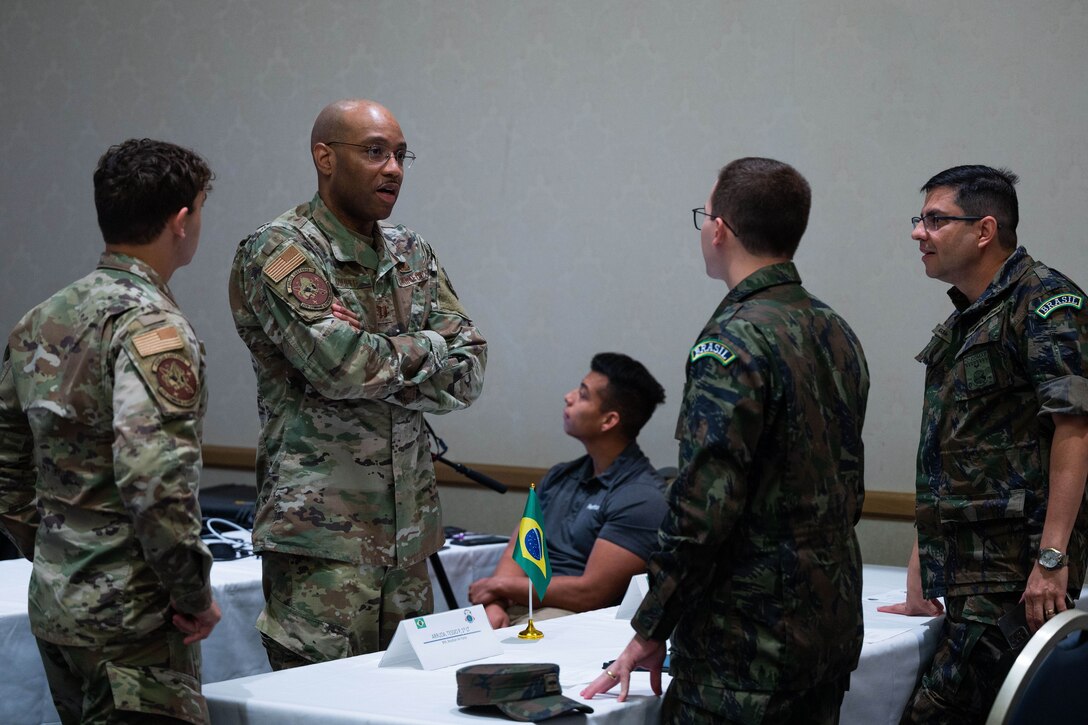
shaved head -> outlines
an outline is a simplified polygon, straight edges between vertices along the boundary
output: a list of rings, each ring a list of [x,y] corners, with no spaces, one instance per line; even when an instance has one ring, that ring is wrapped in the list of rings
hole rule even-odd
[[[312,149],[316,144],[339,140],[353,141],[351,134],[370,119],[376,120],[383,117],[393,118],[391,112],[379,103],[365,99],[344,99],[329,104],[319,113],[312,128],[310,144]]]
[[[344,99],[329,104],[316,117],[311,134],[311,153],[318,179],[318,192],[325,204],[345,226],[363,236],[372,236],[375,222],[388,218],[399,194],[405,168],[395,155],[408,149],[400,126],[390,111],[379,103],[365,99]],[[379,150],[372,158],[370,153],[374,148]]]

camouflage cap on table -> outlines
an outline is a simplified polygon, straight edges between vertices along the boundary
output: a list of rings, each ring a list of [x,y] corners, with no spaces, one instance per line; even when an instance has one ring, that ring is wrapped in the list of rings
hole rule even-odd
[[[587,705],[563,696],[559,680],[559,668],[557,664],[537,663],[507,663],[497,664],[473,665],[459,669],[456,674],[458,687],[457,704],[461,707],[494,706],[509,718],[520,721],[538,721],[564,714],[576,712],[590,713],[594,711]]]

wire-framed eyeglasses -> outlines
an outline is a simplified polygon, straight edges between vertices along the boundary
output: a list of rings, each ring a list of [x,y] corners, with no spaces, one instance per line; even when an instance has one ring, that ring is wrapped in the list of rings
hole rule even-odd
[[[405,149],[391,150],[381,144],[359,144],[341,141],[328,141],[325,145],[343,145],[362,149],[366,154],[369,163],[377,165],[383,165],[392,157],[402,169],[410,168],[416,158],[415,154]]]

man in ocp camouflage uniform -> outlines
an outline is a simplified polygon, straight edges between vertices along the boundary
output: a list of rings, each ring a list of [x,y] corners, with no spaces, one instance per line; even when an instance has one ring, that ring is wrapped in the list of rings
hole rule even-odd
[[[344,100],[329,105],[317,117],[311,135],[311,151],[319,182],[316,196],[265,225],[240,244],[230,276],[230,300],[237,330],[251,352],[258,381],[258,407],[262,425],[257,455],[258,496],[253,545],[263,554],[266,606],[257,623],[274,670],[385,649],[402,619],[430,613],[433,605],[425,559],[443,545],[440,506],[422,414],[464,409],[481,394],[487,345],[467,315],[429,245],[409,228],[379,224],[390,215],[412,159],[399,124],[387,109],[369,100]]]
[[[925,202],[913,225],[927,275],[953,285],[949,295],[956,309],[917,358],[927,367],[916,485],[917,542],[908,567],[907,602],[882,609],[898,613],[935,615],[943,611],[937,597],[946,597],[942,637],[933,661],[906,708],[902,722],[983,722],[1020,648],[1002,633],[997,620],[1022,606],[1028,628],[1033,632],[1080,594],[1088,555],[1088,507],[1085,500],[1088,454],[1088,322],[1084,292],[1064,275],[1031,258],[1017,243],[1018,208],[1015,173],[983,166],[957,166],[937,174],[924,185]]]
[[[0,526],[33,563],[29,594],[29,614],[55,703],[64,723],[208,722],[206,703],[200,693],[198,641],[208,636],[220,617],[209,583],[211,555],[202,541],[197,491],[201,465],[200,438],[206,397],[202,346],[171,295],[166,283],[196,252],[211,172],[200,156],[171,144],[143,139],[112,146],[100,160],[94,174],[95,203],[106,248],[94,272],[64,288],[26,314],[10,334],[0,374]]]
[[[586,698],[621,684],[620,700],[626,699],[630,672],[639,665],[650,669],[652,689],[660,694],[660,674],[667,638],[671,637],[671,684],[662,706],[665,723],[834,723],[862,646],[861,557],[854,530],[863,503],[863,426],[869,381],[864,353],[853,331],[837,313],[804,289],[792,258],[807,224],[811,195],[807,181],[789,165],[769,159],[745,158],[724,166],[704,208],[693,209],[708,275],[724,281],[731,289],[697,339],[688,356],[687,379],[677,432],[680,443],[680,474],[667,493],[669,511],[659,535],[659,550],[650,557],[650,590],[631,622],[637,634],[617,660],[582,693]]]

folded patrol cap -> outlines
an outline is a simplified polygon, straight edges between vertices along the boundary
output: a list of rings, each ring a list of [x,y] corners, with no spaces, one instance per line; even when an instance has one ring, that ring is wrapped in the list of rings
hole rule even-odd
[[[538,721],[564,714],[576,712],[589,713],[594,712],[590,706],[563,696],[559,680],[559,668],[557,664],[539,663],[508,663],[466,666],[457,671],[457,705],[461,707],[494,706],[509,718],[520,721]]]

